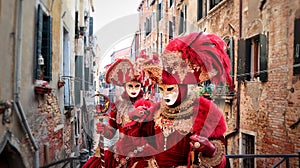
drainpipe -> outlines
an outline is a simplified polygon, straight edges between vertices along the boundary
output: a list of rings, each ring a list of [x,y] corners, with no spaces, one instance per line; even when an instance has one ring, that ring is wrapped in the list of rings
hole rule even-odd
[[[22,53],[22,25],[23,5],[23,0],[19,0],[18,8],[17,13],[17,39],[15,51],[16,52],[15,57],[15,65],[14,69],[15,75],[14,96],[14,101],[16,104],[17,110],[16,110],[19,114],[21,118],[23,126],[24,126],[27,133],[33,146],[35,152],[35,156],[34,160],[35,168],[39,168],[39,156],[38,147],[35,141],[30,129],[23,109],[20,102],[20,91],[21,73]]]

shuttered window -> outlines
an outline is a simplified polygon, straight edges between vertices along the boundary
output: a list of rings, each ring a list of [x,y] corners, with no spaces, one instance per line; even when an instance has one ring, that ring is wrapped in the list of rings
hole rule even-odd
[[[37,15],[36,34],[36,50],[35,69],[35,79],[39,79],[49,81],[53,80],[52,79],[52,17],[47,15],[46,14],[42,9],[40,5],[39,4],[37,11]],[[38,64],[38,60],[39,56],[42,56],[44,60],[44,65],[40,65]]]
[[[197,20],[200,20],[203,16],[203,0],[198,0],[197,5]]]
[[[185,4],[183,8],[180,12],[180,16],[179,20],[180,18],[179,23],[179,31],[178,33],[179,35],[186,31],[186,20],[187,8]]]
[[[84,83],[85,91],[88,91],[89,89],[89,84],[90,86],[89,80],[90,82],[89,78],[90,76],[89,72],[89,68],[87,67],[85,67],[84,70],[84,76],[85,80]]]
[[[78,11],[76,11],[75,14],[75,38],[78,39],[79,37],[79,30],[78,17]]]
[[[295,75],[299,75],[300,73],[300,31],[299,33],[300,27],[300,19],[296,19],[295,21],[294,30],[294,63],[293,74]]]
[[[168,5],[169,3],[169,8],[171,8],[173,4],[173,0],[169,0]]]
[[[163,17],[163,1],[161,1],[158,6],[158,20],[160,21]]]
[[[229,56],[230,60],[230,67],[231,65],[230,75],[232,76],[232,80],[234,80],[234,66],[235,68],[234,59],[234,41],[233,37],[228,37],[230,38],[225,38],[224,41],[226,42],[227,46],[227,55]]]
[[[173,39],[173,25],[172,21],[169,21],[169,39]]]
[[[75,56],[75,81],[74,85],[75,89],[74,88],[75,101],[75,105],[80,105],[81,103],[81,98],[82,100],[81,95],[82,88],[83,72],[83,56],[77,56],[79,55]]]
[[[218,4],[223,0],[210,0],[210,9],[214,8],[214,7]]]
[[[93,17],[90,17],[89,22],[89,36],[93,36]]]
[[[242,154],[254,154],[255,150],[254,149],[255,145],[254,147],[255,141],[255,137],[252,135],[242,133]],[[244,158],[243,161],[243,168],[254,168],[254,158]]]
[[[145,27],[145,36],[149,35],[151,33],[151,29],[150,26],[151,26],[150,22],[150,18],[146,18]]]
[[[250,81],[251,80],[258,79],[262,82],[264,82],[268,81],[268,62],[267,43],[267,39],[265,35],[264,34],[260,34],[258,35],[248,39],[241,39],[239,40],[238,49],[238,68],[237,79],[240,80],[246,80]]]

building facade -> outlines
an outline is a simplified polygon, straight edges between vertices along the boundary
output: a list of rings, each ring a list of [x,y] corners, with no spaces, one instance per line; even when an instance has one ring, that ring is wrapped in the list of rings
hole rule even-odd
[[[229,92],[224,86],[217,86],[218,94],[214,95],[213,99],[224,112],[228,127],[226,135],[227,145],[227,154],[284,154],[297,153],[300,148],[300,120],[300,99],[299,68],[300,40],[299,35],[300,1],[296,0],[281,1],[277,0],[269,1],[253,0],[249,1],[237,0],[142,0],[138,9],[140,18],[140,51],[145,50],[148,54],[153,51],[161,53],[166,45],[172,38],[184,35],[196,31],[202,31],[217,34],[228,44],[227,52],[230,58],[232,67],[231,72],[235,86],[234,91]],[[230,167],[269,167],[279,162],[281,158],[271,158],[256,159],[251,158],[247,159],[230,159]],[[299,162],[296,157],[290,160],[291,167],[298,167]]]
[[[89,126],[89,111],[85,98],[93,86],[93,53],[92,19],[88,16],[93,9],[93,1],[87,0],[65,1],[37,0],[26,1],[20,0],[6,1],[0,0],[0,22],[2,42],[0,47],[1,53],[1,59],[0,66],[3,67],[0,76],[3,80],[0,81],[0,117],[2,121],[0,125],[0,167],[38,167],[46,165],[55,161],[73,156],[79,156],[81,149],[89,149],[92,145],[92,133],[86,130],[93,130]]]

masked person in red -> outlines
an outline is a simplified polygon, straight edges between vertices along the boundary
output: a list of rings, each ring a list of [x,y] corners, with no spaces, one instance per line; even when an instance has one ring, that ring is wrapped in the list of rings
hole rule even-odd
[[[166,47],[164,52],[161,56],[161,63],[154,65],[148,65],[144,67],[145,74],[152,80],[157,83],[162,97],[162,101],[148,110],[152,116],[153,121],[148,121],[141,130],[148,130],[149,136],[155,137],[155,144],[153,144],[156,150],[152,158],[152,165],[146,165],[150,167],[168,168],[173,167],[225,167],[226,163],[224,134],[226,130],[226,125],[223,114],[212,101],[197,95],[195,88],[197,84],[210,80],[212,83],[217,84],[223,82],[232,88],[232,81],[229,73],[230,71],[229,58],[225,50],[225,45],[224,41],[214,34],[199,32],[195,32],[172,40]],[[138,118],[137,109],[129,114],[133,118]],[[148,163],[135,163],[138,165],[144,165]]]
[[[89,159],[84,165],[83,168],[93,168],[102,167],[109,168],[126,167],[139,159],[144,159],[144,157],[138,158],[140,152],[142,152],[144,148],[147,148],[147,151],[151,151],[148,147],[146,140],[139,138],[139,142],[136,142],[135,145],[130,144],[134,141],[134,137],[140,137],[138,129],[138,126],[133,123],[129,118],[127,113],[135,108],[135,107],[142,106],[146,108],[145,106],[150,107],[151,103],[146,100],[142,100],[143,96],[142,84],[143,78],[143,74],[135,69],[133,63],[128,59],[118,59],[110,66],[106,72],[106,83],[124,87],[125,90],[115,103],[112,106],[112,108],[109,114],[108,126],[102,123],[97,123],[97,132],[101,134],[108,139],[112,139],[115,135],[118,129],[119,135],[118,139],[115,144],[101,154],[97,154]],[[136,103],[136,102],[140,100],[140,103]]]

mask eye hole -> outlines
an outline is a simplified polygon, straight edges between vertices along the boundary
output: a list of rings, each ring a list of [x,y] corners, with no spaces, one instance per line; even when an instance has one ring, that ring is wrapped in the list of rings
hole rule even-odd
[[[133,88],[133,85],[131,84],[129,84],[128,87]]]
[[[134,88],[138,88],[142,85],[138,84],[134,86],[136,87]]]
[[[162,92],[164,90],[160,87],[158,87],[160,92]]]
[[[167,88],[167,91],[171,91],[175,88],[173,87],[169,87],[171,88]]]

